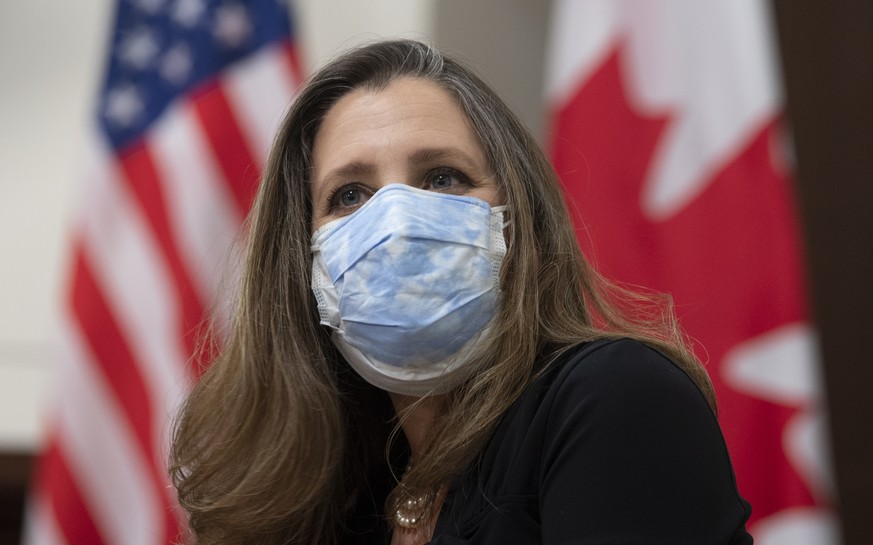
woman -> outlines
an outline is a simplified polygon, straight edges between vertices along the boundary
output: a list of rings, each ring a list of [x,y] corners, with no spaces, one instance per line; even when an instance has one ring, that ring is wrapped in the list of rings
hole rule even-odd
[[[752,543],[744,527],[750,508],[739,496],[715,415],[713,391],[704,371],[685,346],[670,313],[659,314],[649,299],[611,287],[590,268],[580,253],[555,174],[532,138],[497,96],[470,71],[421,42],[397,41],[373,44],[343,55],[314,75],[294,102],[275,143],[250,221],[247,258],[229,343],[192,393],[177,424],[171,471],[197,543],[390,543],[394,544],[527,543]]]

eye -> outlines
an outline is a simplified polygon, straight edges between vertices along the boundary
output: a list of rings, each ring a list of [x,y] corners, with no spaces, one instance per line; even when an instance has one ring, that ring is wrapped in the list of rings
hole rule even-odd
[[[339,204],[342,206],[354,206],[360,203],[361,197],[360,190],[356,188],[346,189],[341,191],[338,197]]]
[[[470,185],[469,178],[458,170],[451,168],[439,168],[428,173],[425,180],[425,188],[430,190],[439,191],[446,191],[456,189],[460,186],[466,185]]]
[[[358,207],[365,203],[369,197],[369,193],[357,185],[352,184],[339,187],[330,197],[330,208],[333,213],[338,213],[349,212],[353,209]]]

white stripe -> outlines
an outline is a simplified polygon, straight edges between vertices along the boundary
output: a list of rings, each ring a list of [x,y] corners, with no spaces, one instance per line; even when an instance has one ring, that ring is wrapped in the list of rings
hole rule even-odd
[[[45,496],[41,494],[37,497],[33,497],[27,502],[23,527],[22,545],[68,545],[62,533],[58,527],[57,522]]]
[[[818,404],[811,404],[790,419],[783,433],[783,448],[795,468],[818,500],[823,504],[830,504],[836,496],[835,491],[835,480],[833,474],[833,466],[829,440],[828,419],[826,411]]]
[[[170,109],[159,123],[155,125],[147,141],[154,154],[155,165],[162,183],[171,229],[189,274],[195,283],[204,304],[209,305],[214,303],[222,288],[233,280],[234,261],[230,253],[235,243],[242,219],[222,174],[206,144],[206,138],[192,108],[183,102]]]
[[[679,212],[704,190],[716,171],[743,149],[751,137],[776,115],[781,101],[767,8],[761,0],[737,0],[713,2],[694,0],[663,0],[656,3],[638,0],[566,0],[556,5],[553,20],[553,44],[549,52],[547,87],[552,106],[560,108],[573,95],[603,60],[604,54],[621,45],[622,72],[627,99],[640,116],[668,116],[670,121],[655,153],[640,200],[641,209],[653,220],[664,221]]]
[[[64,388],[58,400],[59,410],[58,440],[95,523],[107,540],[114,545],[159,545],[163,536],[163,521],[159,514],[163,499],[155,496],[155,484],[150,479],[145,460],[126,422],[120,418],[121,409],[116,405],[112,394],[88,352],[75,324],[62,325],[59,346],[63,354],[59,366],[60,380]]]
[[[262,50],[230,68],[222,77],[222,85],[228,96],[244,135],[251,146],[254,158],[260,165],[264,163],[276,132],[300,82],[296,81],[289,64],[281,47],[277,45]]]
[[[821,379],[818,366],[818,339],[814,330],[808,323],[792,323],[775,329],[753,338],[747,339],[734,347],[724,356],[720,368],[724,380],[739,391],[786,406],[802,406],[821,399]]]
[[[180,336],[178,301],[174,297],[170,276],[164,264],[163,255],[152,236],[142,212],[132,199],[112,157],[96,137],[89,154],[88,184],[85,191],[88,210],[81,214],[84,248],[92,260],[94,276],[104,292],[110,309],[137,363],[153,406],[155,427],[152,432],[155,443],[162,451],[151,454],[161,460],[166,458],[166,446],[169,442],[170,420],[189,388],[189,381],[185,366],[187,358]]]
[[[827,430],[827,419],[823,407],[822,378],[820,374],[818,342],[815,330],[807,323],[795,323],[782,326],[736,345],[725,355],[720,366],[722,376],[727,384],[748,395],[785,406],[799,408],[783,430],[782,443],[787,457],[813,493],[826,504],[832,499],[834,486]]]
[[[738,0],[702,3],[698,0],[674,0],[657,4],[634,2],[623,13],[631,39],[628,60],[628,90],[639,111],[672,115],[672,119],[660,143],[643,190],[641,205],[644,212],[653,220],[665,220],[677,213],[703,192],[718,170],[744,148],[750,140],[776,113],[780,102],[766,8],[761,0]]]
[[[838,545],[841,541],[838,522],[834,514],[824,509],[801,507],[800,508],[786,509],[763,518],[750,527],[750,532],[754,537],[755,545]]]
[[[598,67],[611,47],[615,46],[620,23],[615,0],[556,0],[553,4],[546,63],[545,86],[546,97],[553,107],[561,107],[590,75],[591,71]]]

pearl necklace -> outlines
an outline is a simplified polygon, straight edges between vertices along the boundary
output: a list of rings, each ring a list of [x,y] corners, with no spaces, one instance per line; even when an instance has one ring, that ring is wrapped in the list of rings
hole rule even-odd
[[[435,494],[426,493],[418,496],[409,496],[405,499],[398,500],[395,506],[393,517],[395,523],[398,527],[406,529],[413,529],[418,527],[429,520],[432,514]]]

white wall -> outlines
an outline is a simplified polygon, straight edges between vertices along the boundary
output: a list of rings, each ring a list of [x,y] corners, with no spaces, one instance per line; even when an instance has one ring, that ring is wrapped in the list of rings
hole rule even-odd
[[[84,137],[99,84],[113,2],[109,0],[65,1],[29,0],[0,2],[0,451],[29,451],[39,447],[43,434],[43,422],[51,403],[55,319],[64,293],[69,226],[73,223],[78,181],[78,156],[84,145]],[[299,39],[304,64],[312,65],[358,42],[399,35],[428,40],[432,35],[434,0],[297,0]]]
[[[341,51],[360,43],[388,37],[403,37],[415,39],[431,40],[434,34],[435,0],[295,0],[298,30],[305,60],[310,66],[317,66]]]
[[[40,440],[40,408],[46,397],[53,355],[53,321],[60,299],[71,204],[76,184],[77,155],[81,147],[89,109],[97,87],[100,70],[98,60],[104,41],[108,1],[61,2],[46,0],[0,3],[0,449],[30,449]]]

